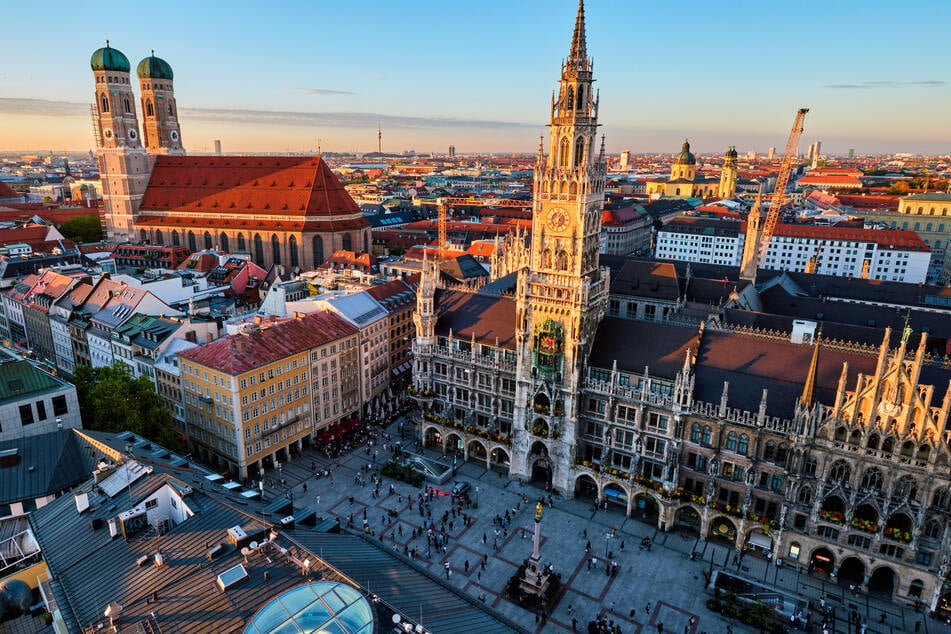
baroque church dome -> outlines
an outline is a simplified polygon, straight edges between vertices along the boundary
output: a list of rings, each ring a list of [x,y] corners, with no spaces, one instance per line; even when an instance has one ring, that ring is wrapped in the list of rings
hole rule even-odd
[[[137,67],[137,74],[140,79],[158,79],[173,80],[173,72],[171,66],[164,60],[155,56],[153,51],[152,55],[141,60]]]
[[[689,143],[686,139],[683,144],[681,152],[674,157],[674,165],[696,165],[695,155],[690,152],[690,147]]]
[[[92,70],[97,71],[106,71],[129,72],[131,67],[128,58],[120,51],[109,46],[108,39],[105,47],[98,49],[92,54],[90,62]]]

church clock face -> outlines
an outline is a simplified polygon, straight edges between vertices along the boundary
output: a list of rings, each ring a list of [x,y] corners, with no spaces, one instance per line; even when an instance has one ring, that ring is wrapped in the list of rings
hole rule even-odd
[[[569,221],[567,212],[562,208],[555,207],[550,210],[547,215],[546,222],[547,226],[550,230],[558,232],[563,231],[568,227]]]

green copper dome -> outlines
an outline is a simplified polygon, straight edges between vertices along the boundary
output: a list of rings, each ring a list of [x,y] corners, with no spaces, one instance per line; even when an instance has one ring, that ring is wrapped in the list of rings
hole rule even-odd
[[[140,79],[158,79],[173,80],[173,72],[171,66],[164,60],[155,56],[154,51],[151,56],[143,59],[137,66],[137,74]]]
[[[129,72],[131,67],[128,58],[120,51],[110,47],[107,39],[106,46],[97,50],[92,54],[90,64],[93,71],[106,71]]]
[[[690,147],[689,143],[686,139],[683,144],[681,152],[674,157],[674,164],[681,165],[695,165],[696,161],[695,157],[690,151]]]

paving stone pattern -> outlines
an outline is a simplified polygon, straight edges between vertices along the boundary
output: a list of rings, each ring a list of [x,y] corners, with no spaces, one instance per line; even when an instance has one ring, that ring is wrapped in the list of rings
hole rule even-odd
[[[620,624],[621,632],[654,634],[661,623],[665,632],[676,634],[725,633],[729,622],[737,634],[757,631],[735,620],[728,620],[706,608],[705,573],[723,567],[799,595],[816,603],[821,595],[836,611],[831,633],[852,633],[847,615],[855,608],[867,624],[867,634],[915,632],[915,623],[921,620],[920,633],[951,633],[951,627],[902,606],[863,595],[853,597],[839,587],[785,565],[780,569],[763,559],[747,555],[734,567],[732,546],[677,532],[665,533],[618,510],[595,511],[591,501],[554,497],[552,509],[545,505],[541,530],[541,559],[561,574],[566,590],[548,617],[539,621],[535,614],[508,601],[500,593],[510,577],[532,552],[533,508],[545,490],[486,470],[483,463],[460,463],[456,479],[471,483],[470,496],[479,506],[468,511],[476,521],[466,528],[460,516],[454,518],[446,550],[433,548],[428,559],[426,533],[413,540],[413,529],[425,527],[415,499],[420,490],[384,476],[379,498],[372,498],[373,485],[368,476],[364,487],[353,480],[369,462],[378,467],[389,457],[391,443],[400,439],[396,422],[388,430],[392,440],[379,440],[368,455],[364,446],[334,461],[312,449],[282,467],[280,474],[268,474],[273,485],[285,480],[286,486],[265,486],[266,500],[290,493],[296,504],[314,509],[318,515],[338,517],[345,528],[349,515],[353,513],[353,530],[362,530],[364,513],[373,534],[400,553],[418,546],[421,557],[413,563],[476,598],[484,594],[486,604],[534,633],[572,632],[572,618],[577,619],[577,631],[586,633],[588,621],[602,615]],[[452,503],[449,497],[434,496],[430,509],[436,525]],[[512,519],[506,530],[497,534],[492,519],[508,510]],[[313,461],[319,469],[332,468],[334,480],[315,478],[309,467]],[[615,576],[606,575],[606,562],[614,559],[621,568]],[[653,540],[650,552],[638,548],[644,536]],[[411,444],[411,425],[407,424],[406,445]],[[691,562],[690,553],[701,552],[703,557]],[[589,570],[588,561],[594,556],[598,563]],[[440,459],[439,452],[426,451],[427,455]],[[886,613],[885,624],[878,623],[882,611]],[[452,574],[446,578],[446,561]]]

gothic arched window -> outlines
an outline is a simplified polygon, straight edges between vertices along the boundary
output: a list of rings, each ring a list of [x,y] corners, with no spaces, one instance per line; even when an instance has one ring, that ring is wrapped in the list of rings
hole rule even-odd
[[[351,251],[352,249],[352,239],[350,234],[344,234],[342,238],[342,246],[344,250]]]
[[[879,491],[881,490],[883,477],[879,469],[875,468],[872,468],[867,470],[863,476],[862,485],[863,488],[873,489]]]
[[[709,426],[704,426],[702,432],[702,436],[701,443],[706,446],[710,446],[712,442],[712,428]]]
[[[727,435],[726,441],[725,448],[730,451],[736,451],[737,445],[737,436],[736,432],[730,431]]]
[[[899,479],[892,494],[898,497],[907,497],[913,500],[917,498],[918,489],[917,488],[917,482],[914,477],[907,475]]]
[[[104,94],[101,98],[101,112],[109,112],[109,103],[107,98]]]
[[[177,230],[173,230],[171,234],[172,244],[174,246],[180,246],[180,239]]]
[[[280,240],[276,234],[272,234],[271,242],[273,263],[275,264],[279,264],[282,262],[281,255],[281,247]]]
[[[834,464],[830,470],[829,477],[829,482],[835,482],[848,483],[851,474],[851,470],[848,464],[843,461],[839,461]]]
[[[168,115],[170,116],[174,116],[173,106],[170,102],[168,105]]]
[[[560,249],[556,254],[556,264],[555,268],[560,271],[566,271],[568,268],[568,257],[566,251]]]
[[[245,238],[243,233],[239,233],[237,237],[237,250],[240,252],[245,252],[247,248]]]
[[[573,88],[569,87],[567,91],[566,102],[566,110],[574,110],[574,95]]]
[[[188,247],[192,252],[197,251],[196,237],[193,231],[189,231],[187,235]]]
[[[575,166],[581,165],[584,159],[584,140],[581,136],[576,140],[575,147],[575,158],[574,162]]]
[[[212,238],[210,232],[206,231],[204,234],[204,248],[209,250],[213,248],[213,243]]]
[[[872,434],[868,440],[867,446],[869,449],[873,449],[877,450],[879,445],[879,436],[876,434]]]
[[[569,165],[570,144],[567,138],[563,138],[560,145],[559,160],[559,167],[568,167]]]
[[[577,99],[577,109],[581,111],[584,107],[584,86],[580,85],[578,88]]]
[[[936,519],[930,519],[925,526],[924,533],[926,537],[933,539],[938,539],[941,537],[943,530],[940,522]]]
[[[150,100],[146,101],[146,116],[152,117],[154,113],[153,106],[152,102]]]
[[[131,108],[130,103],[128,98],[124,98],[124,103],[125,113],[131,113]]]
[[[140,242],[144,243],[148,243],[148,238],[147,233],[143,228],[140,232]]]
[[[552,251],[549,249],[543,250],[542,257],[541,268],[552,268],[553,258]]]
[[[701,441],[701,424],[694,422],[691,427],[690,437],[690,441],[698,445]]]
[[[313,238],[312,243],[314,266],[316,267],[323,263],[325,258],[324,256],[323,241],[322,237],[316,234]]]
[[[253,239],[254,245],[254,252],[256,263],[263,266],[264,260],[264,252],[263,241],[260,234],[255,234]]]
[[[288,244],[289,256],[290,262],[290,266],[295,267],[299,266],[299,260],[297,242],[296,237],[292,235],[289,237]]]
[[[229,239],[228,235],[222,232],[219,237],[219,243],[222,251],[226,253],[230,252],[230,248]]]
[[[800,489],[798,496],[798,502],[802,504],[807,504],[807,505],[812,503],[812,490],[808,487],[804,487]]]
[[[740,434],[737,447],[737,453],[744,455],[748,454],[749,446],[749,438],[747,434]]]
[[[162,231],[157,229],[155,232],[155,240],[156,244],[160,245],[164,245],[163,236]]]

